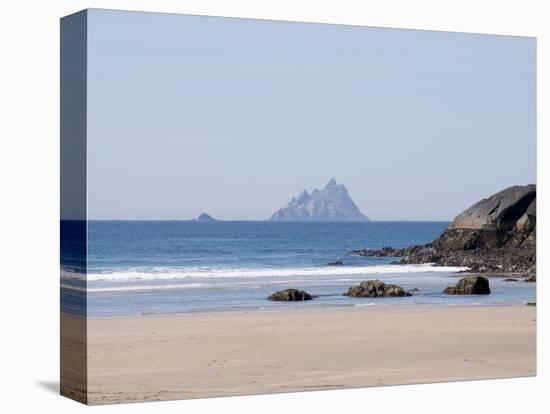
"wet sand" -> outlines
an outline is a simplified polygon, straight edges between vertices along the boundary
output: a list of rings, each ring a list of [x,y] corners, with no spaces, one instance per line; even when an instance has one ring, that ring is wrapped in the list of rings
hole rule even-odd
[[[381,307],[201,313],[151,316],[88,318],[87,372],[87,399],[89,404],[224,396],[463,380],[528,376],[536,374],[536,307],[526,306],[495,307]],[[67,323],[78,318],[62,315]]]

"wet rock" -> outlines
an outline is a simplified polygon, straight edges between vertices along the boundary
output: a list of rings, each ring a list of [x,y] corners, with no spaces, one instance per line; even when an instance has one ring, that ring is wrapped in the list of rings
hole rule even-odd
[[[468,276],[463,278],[454,286],[447,287],[443,292],[444,294],[459,295],[482,295],[491,293],[489,285],[489,281],[486,277],[473,275],[475,276]]]
[[[278,291],[272,294],[268,298],[269,300],[278,301],[303,301],[312,300],[313,296],[306,292],[296,289],[285,289],[287,290]]]
[[[536,270],[536,249],[517,248],[481,249],[446,251],[438,250],[429,244],[424,246],[416,246],[404,249],[393,249],[393,255],[388,248],[384,251],[368,250],[358,250],[349,253],[361,256],[374,257],[382,257],[389,256],[401,258],[391,263],[395,264],[409,264],[432,263],[438,266],[457,266],[469,268],[468,273],[512,273],[533,274]]]
[[[386,284],[379,280],[370,280],[362,282],[358,285],[349,288],[348,292],[343,295],[353,297],[398,297],[411,296],[411,294],[398,285],[390,284]]]
[[[532,282],[530,283],[536,282],[536,275],[532,275],[534,276],[530,276],[529,278],[525,279],[525,282]]]
[[[517,282],[518,280],[519,279],[511,278],[507,278],[502,281],[507,282]]]
[[[344,264],[343,262],[339,260],[340,261],[330,262],[326,265],[331,266],[343,266]]]

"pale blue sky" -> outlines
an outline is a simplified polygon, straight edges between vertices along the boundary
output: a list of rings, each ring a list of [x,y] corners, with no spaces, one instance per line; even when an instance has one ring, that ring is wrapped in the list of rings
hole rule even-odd
[[[90,10],[88,19],[88,212],[91,219],[189,219],[204,211],[220,219],[265,219],[302,190],[324,186],[331,177],[346,185],[359,208],[372,219],[448,220],[474,202],[508,186],[536,182],[535,81],[535,38],[467,34],[148,13]]]

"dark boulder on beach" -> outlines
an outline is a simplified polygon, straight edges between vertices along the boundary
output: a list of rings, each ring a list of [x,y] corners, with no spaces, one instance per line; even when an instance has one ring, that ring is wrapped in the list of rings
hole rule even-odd
[[[349,288],[348,292],[344,294],[345,296],[356,297],[398,297],[411,296],[411,294],[398,285],[390,284],[386,284],[379,280],[370,280],[362,282],[358,285]]]
[[[267,299],[274,301],[305,301],[314,299],[309,293],[296,289],[285,289],[287,290],[278,291],[270,295]]]
[[[461,279],[455,286],[447,287],[443,292],[444,294],[459,295],[483,295],[491,293],[489,285],[489,281],[486,277],[473,275],[475,276],[468,276]]]

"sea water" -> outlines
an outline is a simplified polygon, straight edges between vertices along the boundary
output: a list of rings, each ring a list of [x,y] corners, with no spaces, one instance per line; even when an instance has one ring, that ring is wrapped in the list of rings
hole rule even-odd
[[[429,264],[413,265],[391,265],[395,258],[362,257],[348,253],[355,249],[378,249],[386,246],[403,247],[430,242],[442,232],[448,222],[291,223],[287,222],[237,221],[202,222],[180,221],[89,221],[87,227],[81,222],[62,222],[62,242],[61,251],[62,271],[61,307],[63,312],[92,316],[105,316],[225,310],[246,310],[278,308],[299,308],[325,306],[504,305],[522,305],[535,299],[535,285],[527,282],[504,282],[502,278],[490,278],[491,294],[480,296],[451,296],[442,294],[443,289],[457,282],[465,269],[456,267],[437,267]],[[342,295],[351,286],[370,278],[401,285],[405,290],[418,289],[410,298],[350,298]],[[288,303],[267,301],[268,294],[287,288],[297,288],[318,296],[313,301]],[[82,235],[87,234],[87,259]],[[341,261],[343,266],[331,266],[327,263]]]

